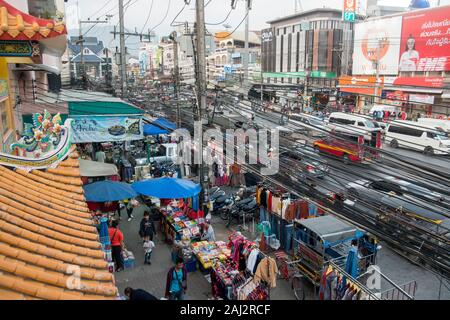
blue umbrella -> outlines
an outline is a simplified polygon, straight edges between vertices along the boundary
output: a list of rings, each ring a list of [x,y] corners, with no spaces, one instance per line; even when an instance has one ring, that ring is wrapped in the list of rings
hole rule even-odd
[[[201,186],[189,180],[183,179],[173,178],[167,177],[158,178],[152,179],[136,182],[132,184],[132,188],[138,193],[143,195],[150,196],[162,199],[172,199],[189,198],[195,196],[199,194],[201,190]]]
[[[105,180],[86,185],[83,187],[86,201],[95,202],[101,202],[116,201],[133,198],[137,196],[136,192],[133,189],[128,183],[109,181]]]
[[[356,278],[358,275],[358,266],[357,249],[353,247],[349,251],[346,262],[345,271],[354,278]]]

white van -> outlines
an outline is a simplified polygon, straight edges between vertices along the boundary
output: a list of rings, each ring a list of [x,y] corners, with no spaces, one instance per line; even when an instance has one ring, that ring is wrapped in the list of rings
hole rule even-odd
[[[372,139],[372,135],[374,132],[381,131],[381,128],[372,120],[363,116],[356,115],[339,112],[334,112],[329,115],[328,121],[328,126],[331,130],[349,133],[350,134],[364,134],[365,139],[369,140]]]
[[[438,130],[442,130],[448,133],[450,133],[450,120],[443,119],[425,118],[420,118],[419,117],[418,122],[420,125],[428,125],[433,126]]]
[[[426,125],[411,121],[399,121],[401,120],[391,122],[386,129],[385,140],[392,148],[402,147],[415,150],[422,151],[426,154],[429,155],[437,154],[446,155],[450,154],[450,140],[447,134],[441,131],[436,130],[434,126]]]

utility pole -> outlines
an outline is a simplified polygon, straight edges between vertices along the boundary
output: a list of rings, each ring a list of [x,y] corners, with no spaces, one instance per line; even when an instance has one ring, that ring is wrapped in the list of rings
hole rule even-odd
[[[124,5],[123,0],[119,0],[119,14],[120,36],[120,53],[121,75],[121,92],[122,98],[124,98],[126,94],[127,90],[126,67],[126,58],[125,37],[124,14]]]
[[[198,101],[197,120],[202,122],[202,110],[206,109],[206,58],[205,35],[205,31],[204,0],[196,0],[196,29],[197,51],[197,58],[198,70],[197,89]],[[200,180],[204,197],[200,197],[200,204],[205,205],[208,200],[208,182],[205,178],[203,159],[203,138],[201,138],[199,143],[200,161],[199,170],[200,168]]]
[[[379,94],[379,77],[380,73],[379,70],[380,46],[382,41],[383,40],[379,39],[377,44],[376,55],[374,62],[375,66],[376,76],[375,91],[374,104],[379,102],[378,96]]]
[[[248,71],[249,65],[249,12],[251,9],[251,1],[253,0],[245,0],[246,2],[246,11],[245,32],[245,43],[243,64],[244,66],[244,83],[248,83],[249,79],[249,69]]]
[[[173,45],[174,67],[174,93],[176,101],[177,111],[177,127],[181,129],[181,115],[179,99],[179,62],[178,51],[177,32],[176,31],[172,32],[171,37]]]

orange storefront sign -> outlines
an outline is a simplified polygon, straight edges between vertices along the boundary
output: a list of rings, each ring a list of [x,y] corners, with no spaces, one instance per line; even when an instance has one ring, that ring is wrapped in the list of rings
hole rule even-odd
[[[339,85],[342,86],[358,86],[375,87],[376,81],[376,77],[374,76],[342,76],[340,77],[339,78]],[[379,77],[379,85],[383,85],[384,83],[384,77]]]

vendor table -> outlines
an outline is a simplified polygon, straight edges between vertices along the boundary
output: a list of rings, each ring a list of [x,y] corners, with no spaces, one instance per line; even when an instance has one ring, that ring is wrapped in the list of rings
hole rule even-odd
[[[171,242],[175,240],[189,239],[192,241],[199,241],[201,237],[200,229],[195,220],[191,220],[187,217],[180,211],[175,211],[161,210],[161,225],[163,233],[166,237],[166,241]]]

